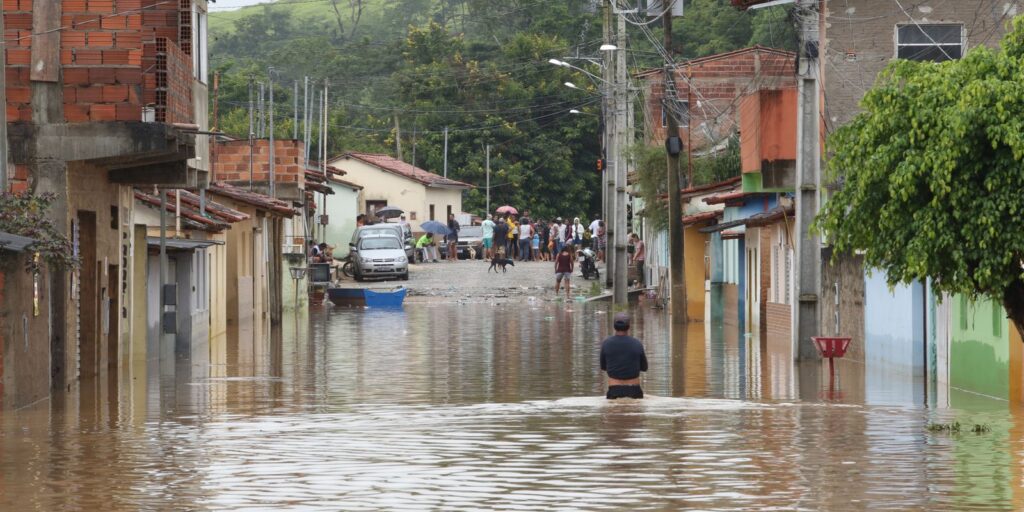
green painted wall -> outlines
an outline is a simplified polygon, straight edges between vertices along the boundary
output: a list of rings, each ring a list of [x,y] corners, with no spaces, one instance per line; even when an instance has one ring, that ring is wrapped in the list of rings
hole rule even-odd
[[[765,188],[763,185],[762,173],[757,172],[742,173],[742,191],[746,193],[767,192],[778,192],[780,193],[793,192],[794,188],[790,187],[774,188]]]
[[[1005,399],[1009,399],[1009,324],[1002,306],[992,301],[981,301],[972,303],[962,296],[952,296],[952,305],[950,359],[950,383],[953,387],[994,397]]]

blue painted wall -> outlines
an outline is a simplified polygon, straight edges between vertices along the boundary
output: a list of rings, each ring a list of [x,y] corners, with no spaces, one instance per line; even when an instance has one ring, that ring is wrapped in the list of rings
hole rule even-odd
[[[872,364],[917,376],[924,376],[925,332],[925,288],[923,283],[915,282],[908,286],[900,285],[890,291],[886,281],[885,273],[878,269],[865,276],[865,359],[867,364]]]

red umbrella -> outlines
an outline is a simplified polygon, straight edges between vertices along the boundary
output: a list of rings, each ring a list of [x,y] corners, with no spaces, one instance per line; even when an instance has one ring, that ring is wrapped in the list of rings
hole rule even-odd
[[[517,215],[518,213],[517,209],[511,206],[507,205],[499,207],[496,211],[499,213],[513,214]]]

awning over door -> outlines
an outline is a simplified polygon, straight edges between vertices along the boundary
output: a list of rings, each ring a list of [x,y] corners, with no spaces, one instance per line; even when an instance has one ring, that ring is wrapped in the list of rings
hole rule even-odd
[[[213,245],[224,245],[224,242],[212,240],[199,240],[183,239],[167,238],[165,243],[168,250],[191,250],[207,248]],[[160,237],[147,237],[147,245],[150,247],[160,247]]]

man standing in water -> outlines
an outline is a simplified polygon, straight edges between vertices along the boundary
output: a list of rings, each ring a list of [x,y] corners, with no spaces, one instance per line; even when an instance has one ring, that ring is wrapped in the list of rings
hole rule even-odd
[[[616,334],[605,339],[602,344],[600,355],[600,369],[606,371],[608,376],[608,389],[606,399],[630,398],[643,399],[643,391],[640,385],[640,372],[646,372],[648,368],[644,347],[638,339],[629,336],[630,318],[627,313],[619,313],[614,316],[613,325]]]

